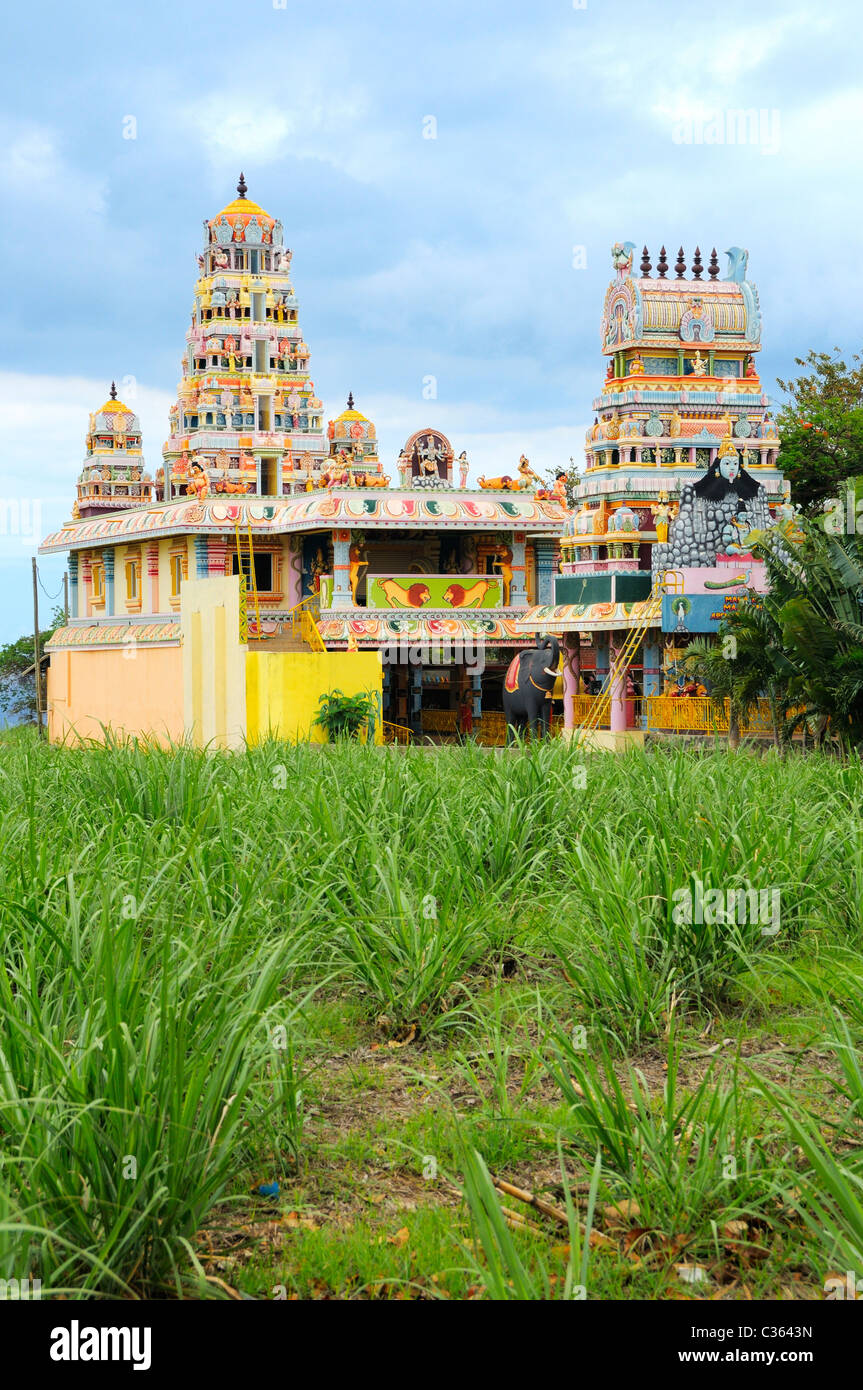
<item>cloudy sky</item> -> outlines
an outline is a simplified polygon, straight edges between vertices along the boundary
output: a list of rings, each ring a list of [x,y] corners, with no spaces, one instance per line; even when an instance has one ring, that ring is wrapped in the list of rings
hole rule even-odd
[[[284,221],[314,380],[330,416],[342,408],[349,388],[378,426],[387,464],[412,430],[435,423],[472,459],[473,473],[511,470],[523,450],[541,468],[580,458],[592,398],[603,378],[597,327],[615,239],[675,251],[746,246],[765,321],[760,370],[770,392],[810,347],[858,350],[863,222],[859,8],[848,0],[818,5],[736,0],[697,9],[667,0],[367,0],[227,0],[70,4],[48,0],[37,8],[17,5],[4,20],[5,73],[0,95],[0,180],[5,208],[0,376],[0,641],[31,629],[30,562],[35,538],[68,517],[89,413],[103,402],[112,377],[142,418],[148,465],[158,464],[190,309],[202,223],[232,198],[241,167],[253,198]],[[62,582],[62,562],[42,559],[43,612]],[[756,112],[742,133],[728,112]]]

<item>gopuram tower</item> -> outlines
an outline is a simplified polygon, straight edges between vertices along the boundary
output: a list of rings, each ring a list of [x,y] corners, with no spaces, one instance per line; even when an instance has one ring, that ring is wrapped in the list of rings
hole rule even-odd
[[[198,258],[199,270],[177,401],[170,411],[170,435],[164,447],[164,469],[157,474],[157,493],[166,500],[184,495],[245,494],[280,496],[298,490],[321,467],[328,451],[323,429],[323,409],[309,374],[309,353],[298,323],[298,304],[291,280],[292,252],[283,245],[283,225],[249,198],[242,173],[237,188],[238,197],[205,224],[204,247]]]

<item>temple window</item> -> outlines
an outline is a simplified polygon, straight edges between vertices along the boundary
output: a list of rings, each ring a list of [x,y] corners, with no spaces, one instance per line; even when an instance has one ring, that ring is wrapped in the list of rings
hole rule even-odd
[[[126,594],[127,606],[131,609],[140,611],[142,600],[141,577],[141,561],[140,556],[131,556],[125,563]]]
[[[187,575],[188,558],[185,549],[181,551],[175,551],[171,553],[169,563],[171,586],[171,596],[174,606],[178,606],[182,584]]]
[[[255,551],[254,556],[254,567],[255,585],[259,593],[271,593],[273,589],[273,553],[259,552]],[[251,580],[248,554],[242,554],[242,571],[246,578],[249,593],[251,591]],[[240,572],[240,566],[236,552],[231,555],[231,574],[236,575]]]

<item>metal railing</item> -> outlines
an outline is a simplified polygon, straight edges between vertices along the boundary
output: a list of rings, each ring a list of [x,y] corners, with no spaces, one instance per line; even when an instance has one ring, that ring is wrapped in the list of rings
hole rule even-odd
[[[311,594],[302,600],[289,611],[290,627],[291,636],[305,641],[312,650],[318,652],[325,652],[326,648],[318,627],[320,616],[320,600],[318,594]]]
[[[406,726],[384,720],[383,719],[382,724],[384,743],[404,744],[406,745],[411,743],[413,735],[411,729]]]

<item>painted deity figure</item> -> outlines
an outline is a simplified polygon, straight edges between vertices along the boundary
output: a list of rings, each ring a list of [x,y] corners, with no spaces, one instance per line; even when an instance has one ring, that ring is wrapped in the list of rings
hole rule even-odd
[[[436,474],[440,472],[439,465],[445,462],[446,454],[444,449],[435,444],[434,435],[428,434],[425,445],[417,443],[417,452],[421,473],[427,476]]]
[[[527,487],[533,485],[541,485],[541,480],[530,466],[528,458],[522,453],[519,460],[518,469],[519,474],[523,481],[522,486]]]
[[[667,543],[669,526],[672,514],[667,492],[661,492],[659,498],[659,502],[654,512],[654,523],[658,543],[663,544]]]
[[[355,541],[349,548],[349,578],[352,600],[355,607],[357,602],[357,588],[361,571],[365,571],[368,566],[368,559],[367,552],[363,544]]]
[[[458,457],[459,473],[459,484],[461,489],[465,489],[467,485],[469,467],[469,463],[465,450]]]
[[[693,359],[692,368],[692,375],[696,377],[703,377],[707,375],[707,363],[699,350],[697,349]]]
[[[495,566],[500,570],[503,588],[503,605],[506,607],[510,606],[511,588],[513,576],[512,562],[513,558],[513,553],[510,547],[501,544],[495,553],[494,560]]]

